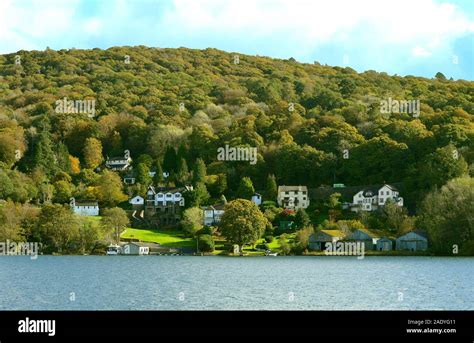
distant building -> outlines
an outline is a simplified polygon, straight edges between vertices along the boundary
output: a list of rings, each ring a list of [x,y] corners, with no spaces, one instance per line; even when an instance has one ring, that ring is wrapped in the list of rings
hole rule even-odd
[[[277,203],[281,207],[288,209],[296,210],[301,209],[306,209],[309,205],[310,201],[309,199],[308,190],[306,186],[287,186],[283,185],[278,187]]]
[[[426,251],[428,247],[428,238],[426,232],[419,230],[415,230],[405,234],[401,236],[396,239],[396,250],[420,251]]]
[[[184,207],[185,203],[183,196],[183,192],[187,190],[187,188],[179,187],[157,187],[149,186],[147,192],[145,203],[145,217],[150,221],[156,225],[170,226],[175,225],[181,220],[181,213]]]
[[[367,229],[355,229],[351,234],[347,236],[345,240],[350,241],[352,241],[364,243],[364,246],[365,250],[374,250],[379,239],[380,239],[380,235],[371,231]]]
[[[150,252],[150,247],[146,243],[138,242],[128,242],[130,243],[125,243],[121,248],[121,254],[124,255],[148,255]]]
[[[97,201],[91,200],[82,200],[76,201],[75,198],[71,198],[70,206],[75,214],[83,216],[98,216],[99,214],[99,206]]]
[[[125,184],[132,185],[136,183],[136,174],[135,170],[130,170],[123,178],[124,185]],[[156,173],[156,171],[149,171],[148,175],[152,178],[155,177]],[[169,175],[169,173],[167,173],[163,172],[163,178],[166,179]],[[131,169],[132,169],[132,167],[128,168]]]
[[[393,240],[389,237],[382,237],[376,241],[376,250],[379,251],[389,251],[393,250]]]
[[[204,225],[209,226],[215,226],[219,224],[224,213],[224,210],[225,204],[215,204],[217,205],[207,206],[202,208],[203,210],[203,214],[204,218],[203,221]]]
[[[122,171],[126,170],[130,167],[132,160],[130,157],[130,152],[126,149],[125,152],[124,156],[109,158],[108,156],[106,162],[106,167],[112,170],[117,171]]]
[[[320,230],[310,236],[308,246],[310,250],[323,251],[326,247],[326,243],[334,243],[338,241],[343,239],[345,235],[342,231],[338,230]]]
[[[136,206],[140,206],[144,205],[144,201],[145,202],[143,197],[137,195],[129,200],[129,203],[132,205]]]
[[[260,206],[262,202],[262,198],[261,194],[257,193],[256,193],[252,196],[251,201],[253,202],[258,206]]]
[[[403,206],[403,199],[404,198],[400,197],[398,189],[393,186],[386,184],[380,187],[377,186],[365,188],[361,190],[354,194],[352,203],[349,206],[353,212],[363,211],[373,211],[379,208],[384,206],[389,200],[399,206]]]

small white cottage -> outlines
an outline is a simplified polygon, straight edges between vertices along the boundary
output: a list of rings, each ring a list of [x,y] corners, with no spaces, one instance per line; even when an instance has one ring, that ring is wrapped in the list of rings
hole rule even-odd
[[[99,206],[97,201],[89,200],[76,201],[75,198],[71,198],[70,206],[75,214],[83,216],[98,216],[99,214]]]
[[[136,206],[140,206],[144,205],[144,198],[138,195],[129,200],[129,203],[132,205]]]
[[[121,254],[126,255],[148,255],[150,251],[150,247],[146,244],[139,242],[131,242],[124,244],[121,248]]]
[[[257,193],[256,193],[252,196],[251,201],[253,202],[258,206],[260,206],[262,202],[262,198],[261,194]]]

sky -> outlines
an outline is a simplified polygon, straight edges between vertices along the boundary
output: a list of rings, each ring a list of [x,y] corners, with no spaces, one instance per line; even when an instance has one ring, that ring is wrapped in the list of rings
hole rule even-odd
[[[202,49],[210,47],[236,53],[284,58],[292,57],[301,62],[310,63],[317,62],[334,66],[348,66],[360,72],[374,70],[394,75],[413,75],[431,78],[439,71],[449,78],[474,80],[474,0],[37,0],[0,0],[0,54],[28,50],[80,48],[85,49],[141,45],[166,48],[184,47]]]

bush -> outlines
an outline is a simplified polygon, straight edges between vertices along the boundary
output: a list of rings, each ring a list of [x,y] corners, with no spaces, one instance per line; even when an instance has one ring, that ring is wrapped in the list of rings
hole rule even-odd
[[[211,235],[215,232],[215,228],[211,226],[204,226],[204,227],[201,231],[200,229],[200,234],[203,235]]]
[[[214,242],[211,235],[202,235],[200,236],[199,237],[199,244],[198,242],[199,247],[199,251],[204,252],[213,252],[215,247]]]
[[[266,236],[265,239],[266,242],[269,243],[273,242],[274,238],[273,236],[269,235],[270,236]]]
[[[464,256],[474,256],[474,240],[471,240],[466,242],[461,246],[460,250],[460,254]]]

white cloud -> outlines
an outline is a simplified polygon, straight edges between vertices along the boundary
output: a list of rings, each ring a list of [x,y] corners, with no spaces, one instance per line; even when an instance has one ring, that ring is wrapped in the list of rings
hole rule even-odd
[[[92,34],[98,34],[102,27],[102,21],[98,18],[92,18],[85,21],[83,27],[85,31],[86,32]]]
[[[419,46],[417,46],[412,49],[412,55],[416,57],[428,57],[432,55],[432,53],[424,48]]]
[[[391,2],[372,0],[345,1],[341,0],[320,1],[314,0],[249,0],[233,1],[211,0],[175,0],[173,8],[166,13],[165,22],[167,26],[178,27],[185,32],[199,32],[211,30],[215,32],[241,32],[245,35],[242,39],[251,39],[283,32],[293,37],[297,41],[315,46],[333,40],[356,39],[365,38],[378,40],[382,43],[391,43],[413,45],[413,43],[428,44],[434,39],[442,41],[468,32],[474,32],[474,22],[468,20],[464,14],[453,5],[445,3],[440,4],[430,0],[399,0]],[[363,26],[367,37],[352,37],[351,34],[361,26]]]
[[[88,13],[84,14],[90,3],[86,0],[34,0],[28,1],[0,0],[0,54],[24,49],[44,49],[46,45],[56,48],[80,47],[91,48],[90,43],[104,48],[114,45],[134,45],[138,44],[167,46],[212,47],[248,53],[281,57],[294,57],[303,61],[319,60],[322,55],[326,55],[326,63],[341,64],[344,52],[349,54],[351,64],[358,63],[367,69],[374,68],[387,70],[387,66],[406,64],[420,62],[420,57],[442,60],[446,54],[450,56],[454,51],[454,41],[474,31],[474,22],[459,8],[445,0],[416,0],[357,0],[156,0],[156,2],[123,0],[100,2]]]

